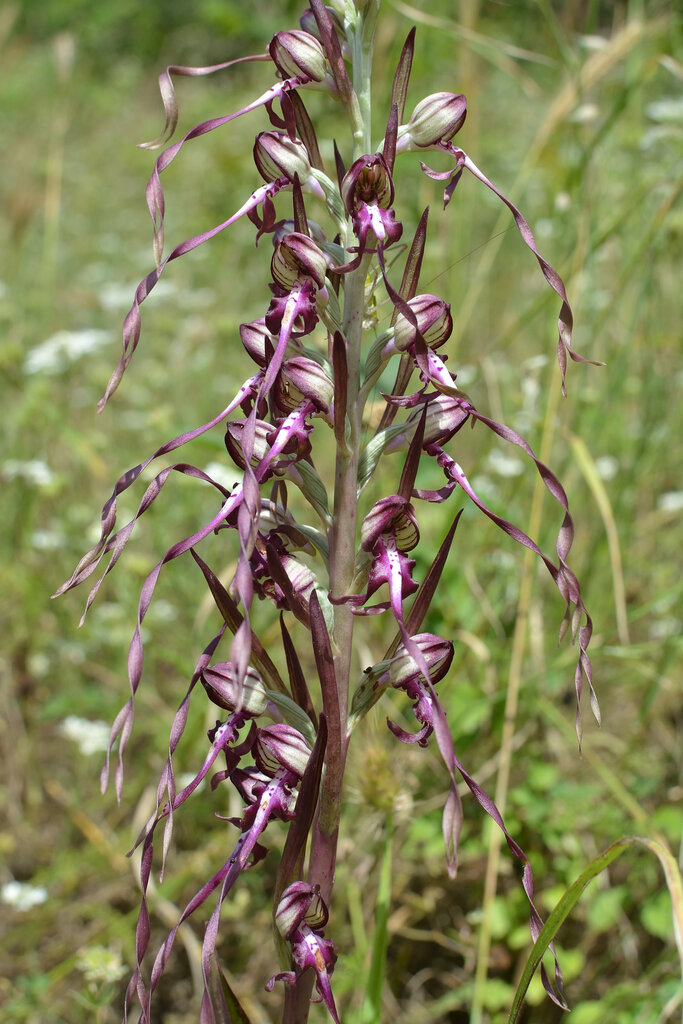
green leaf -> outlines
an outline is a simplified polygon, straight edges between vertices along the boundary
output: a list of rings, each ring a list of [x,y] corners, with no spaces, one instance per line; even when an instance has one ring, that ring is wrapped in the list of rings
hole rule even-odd
[[[405,425],[401,423],[386,428],[380,431],[370,440],[361,454],[359,461],[357,482],[359,495],[368,483],[377,465],[381,455],[385,448],[391,440],[406,429]]]
[[[250,1020],[232,991],[220,967],[215,950],[210,956],[210,968],[207,983],[207,989],[215,1024],[251,1024]]]
[[[683,883],[678,865],[668,848],[660,841],[638,836],[627,836],[621,838],[600,855],[592,860],[571,886],[565,891],[549,917],[530,953],[516,991],[507,1024],[517,1024],[521,1015],[524,998],[532,978],[546,951],[555,938],[559,930],[589,883],[632,845],[639,844],[644,846],[657,856],[664,871],[673,911],[674,929],[683,972]]]
[[[291,697],[278,691],[266,690],[267,697],[278,708],[286,723],[297,729],[305,738],[312,747],[315,742],[316,736],[314,727],[307,713],[294,702]]]
[[[325,524],[330,524],[330,513],[327,492],[323,482],[313,467],[302,459],[297,465],[296,469],[301,478],[301,484],[297,483],[303,495],[313,507]]]
[[[389,812],[386,819],[375,915],[375,929],[372,947],[372,958],[361,1017],[363,1024],[373,1024],[381,1019],[382,992],[386,970],[386,962],[388,943],[388,922],[391,904],[392,852],[393,824],[393,814]]]

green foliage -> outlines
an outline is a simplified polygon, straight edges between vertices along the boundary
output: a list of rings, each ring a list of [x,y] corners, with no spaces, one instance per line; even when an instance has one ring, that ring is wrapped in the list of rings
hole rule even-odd
[[[250,286],[270,258],[266,239],[255,252],[243,228],[169,268],[163,304],[150,297],[137,361],[103,422],[93,412],[118,351],[118,329],[137,282],[152,266],[143,192],[151,159],[133,146],[160,128],[154,79],[166,60],[207,62],[262,48],[283,19],[281,4],[196,3],[187,27],[187,5],[25,3],[3,45],[0,99],[9,164],[0,181],[0,318],[4,451],[0,465],[2,686],[0,801],[9,823],[0,836],[4,878],[47,887],[49,900],[26,911],[3,905],[0,1002],[11,1023],[117,1021],[124,979],[110,978],[116,997],[88,993],[83,956],[101,947],[115,963],[132,963],[137,897],[125,851],[149,808],[148,780],[158,774],[169,722],[217,612],[203,595],[201,573],[189,560],[163,581],[145,626],[153,637],[127,769],[126,807],[139,803],[136,820],[98,792],[99,754],[85,754],[61,730],[67,716],[111,720],[125,696],[125,656],[141,580],[170,542],[200,522],[196,493],[178,479],[162,516],[147,516],[127,556],[127,573],[113,573],[84,631],[75,632],[82,596],[51,604],[49,597],[81,554],[115,478],[168,437],[208,418],[245,375],[235,341],[237,324],[261,311],[249,307]],[[466,33],[444,0],[429,10],[448,24],[418,24],[416,63],[409,102],[436,87],[468,93],[467,147],[525,210],[543,250],[551,250],[576,305],[577,348],[607,362],[607,368],[571,367],[569,404],[546,408],[541,397],[558,387],[553,370],[553,310],[505,218],[463,181],[453,201],[456,219],[440,220],[438,186],[416,178],[413,210],[402,210],[406,231],[427,202],[433,207],[423,278],[451,298],[458,336],[448,361],[479,406],[524,432],[565,480],[578,529],[573,561],[596,624],[595,665],[605,723],[601,732],[587,725],[582,759],[573,732],[571,651],[553,646],[559,602],[542,580],[532,587],[506,816],[533,858],[544,913],[602,849],[627,832],[663,836],[676,849],[683,823],[676,730],[680,725],[680,455],[680,249],[683,220],[680,199],[680,26],[671,13],[639,21],[620,4],[587,4],[585,21],[557,20],[549,4],[482,5]],[[468,800],[459,877],[445,884],[439,809],[446,786],[436,754],[401,750],[385,735],[384,715],[402,720],[399,697],[368,716],[358,750],[373,761],[373,779],[396,803],[383,1017],[403,1024],[464,1019],[472,999],[488,832]],[[523,563],[517,552],[466,507],[446,573],[443,602],[434,603],[424,627],[455,638],[457,662],[441,685],[461,760],[490,791],[494,789]],[[656,863],[644,856],[616,862],[575,908],[561,932],[574,1023],[654,1024],[676,999],[678,977],[670,908]],[[179,240],[231,212],[257,181],[248,160],[255,128],[249,119],[203,146],[188,145],[168,176],[168,239]],[[362,1020],[363,980],[370,980],[376,907],[362,895],[374,891],[382,856],[382,808],[360,793],[342,839],[348,854],[338,881],[338,945],[355,946],[359,962],[338,977],[352,1020]],[[223,921],[235,971],[228,984],[253,1021],[269,1019],[278,1000],[259,991],[269,974],[269,914],[258,879],[249,876]],[[492,903],[492,964],[484,990],[485,1020],[503,1023],[529,946],[526,913],[504,850],[497,897]],[[198,874],[218,862],[227,837],[205,821],[200,802],[178,817],[174,873],[151,897],[152,926],[160,935],[172,925]],[[458,436],[484,496],[516,522],[528,521],[533,487],[477,428]],[[183,125],[237,106],[260,73],[254,69],[215,80],[208,91],[180,85]],[[160,994],[161,1019],[183,1024],[196,1019],[187,967],[197,955],[189,938]],[[384,25],[377,70],[388,91],[401,40],[411,24],[398,5]],[[179,771],[195,766],[208,723],[196,717],[177,756]],[[54,58],[57,31],[79,37],[71,70]],[[221,445],[205,438],[194,449],[199,464],[221,460]],[[257,628],[264,644],[278,645],[278,621],[264,612]],[[575,433],[588,441],[592,463],[582,462],[569,441]],[[44,342],[72,331],[49,365]],[[380,619],[368,624],[368,645],[386,643]],[[442,538],[446,526],[435,507],[427,528]],[[609,512],[616,527],[620,563],[609,537]],[[247,905],[254,936],[239,928]],[[549,518],[542,531],[546,543],[558,525]],[[397,164],[402,197],[410,174]],[[278,850],[263,865],[275,875]],[[249,989],[234,982],[248,968]],[[584,35],[600,31],[603,49]],[[26,369],[42,353],[42,370]],[[360,759],[350,777],[363,779]]]

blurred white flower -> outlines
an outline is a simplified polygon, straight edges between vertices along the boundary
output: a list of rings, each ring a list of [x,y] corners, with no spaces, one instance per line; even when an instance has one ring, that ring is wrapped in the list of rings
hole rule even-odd
[[[60,548],[64,542],[64,538],[63,534],[55,530],[39,529],[34,531],[31,537],[31,544],[34,549],[39,550],[56,550]]]
[[[677,512],[683,510],[683,491],[669,492],[660,495],[657,501],[657,506],[658,510],[666,512]]]
[[[606,455],[595,459],[595,466],[598,477],[602,480],[611,480],[617,475],[619,468],[619,462],[614,456]]]
[[[569,119],[572,123],[585,124],[595,121],[599,116],[599,107],[593,103],[584,103],[579,106],[570,114]]]
[[[242,476],[241,472],[234,467],[227,463],[215,462],[211,462],[205,468],[206,474],[227,489],[231,489],[238,483]]]
[[[61,725],[62,734],[77,744],[81,753],[87,755],[107,750],[110,732],[110,727],[106,722],[98,720],[92,721],[70,714]]]
[[[53,482],[54,476],[48,464],[41,460],[7,460],[2,466],[2,476],[9,480],[20,478],[37,486],[48,486]]]
[[[679,121],[683,122],[683,96],[669,96],[650,103],[646,107],[646,114],[652,120],[659,122],[674,122]]]
[[[127,973],[127,968],[123,965],[119,954],[103,946],[92,946],[79,951],[76,963],[77,968],[82,972],[92,987],[118,981]]]
[[[0,890],[0,899],[6,904],[19,911],[26,911],[46,902],[48,898],[48,892],[46,888],[16,881],[12,881],[4,884]]]
[[[522,474],[524,470],[524,466],[521,460],[513,457],[499,449],[493,449],[489,454],[487,458],[488,467],[490,471],[504,477],[514,477]]]
[[[42,373],[56,373],[83,356],[94,352],[112,342],[112,332],[95,329],[86,329],[79,331],[60,331],[29,351],[24,364],[24,369],[27,374]]]

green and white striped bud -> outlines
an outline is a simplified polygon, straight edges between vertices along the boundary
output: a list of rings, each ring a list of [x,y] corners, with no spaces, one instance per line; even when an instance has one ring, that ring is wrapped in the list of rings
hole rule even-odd
[[[450,310],[450,305],[436,295],[425,293],[416,296],[408,302],[408,306],[414,312],[419,330],[428,346],[434,350],[443,345],[452,332],[453,322]],[[400,312],[394,327],[393,345],[395,350],[404,351],[414,343],[416,338],[415,326]]]
[[[417,104],[412,113],[405,131],[399,131],[398,151],[415,147],[420,148],[427,148],[441,142],[450,141],[461,128],[466,118],[467,104],[466,99],[463,95],[446,92],[439,92],[426,97]]]
[[[228,422],[226,426],[225,443],[228,452],[235,463],[242,471],[247,467],[242,446],[242,436],[247,420],[242,420]],[[271,423],[256,419],[254,429],[254,439],[253,448],[250,460],[250,464],[254,469],[268,453],[270,449],[270,443],[268,439],[275,429]]]
[[[431,681],[434,685],[444,677],[451,665],[454,654],[454,647],[453,643],[434,634],[427,632],[414,635],[413,639],[423,656],[428,669]],[[398,648],[389,668],[389,681],[394,687],[403,688],[413,682],[424,680],[423,674],[412,655],[407,652],[405,647],[402,643]]]
[[[208,667],[203,672],[201,678],[202,684],[211,701],[219,707],[231,711],[237,711],[239,692],[231,662],[221,662]],[[264,684],[258,672],[249,666],[245,676],[241,694],[241,703],[238,710],[244,710],[254,716],[260,715],[265,711],[268,701]]]
[[[361,548],[366,551],[372,551],[379,538],[384,534],[391,534],[394,538],[399,551],[411,551],[419,541],[419,530],[416,517],[412,505],[399,495],[391,495],[378,501],[364,519],[361,528]]]
[[[265,774],[271,776],[284,767],[302,778],[311,754],[311,748],[301,733],[293,727],[284,723],[277,723],[258,730],[253,750],[254,758],[258,768]]]
[[[280,409],[290,412],[305,400],[313,401],[324,414],[329,413],[334,397],[334,383],[319,363],[308,357],[296,355],[286,360],[283,364],[278,383],[277,404]]]
[[[301,279],[307,277],[312,279],[318,289],[324,288],[327,264],[325,255],[312,239],[300,232],[291,232],[277,244],[271,262],[271,271],[274,281],[286,291],[291,291]]]
[[[264,131],[256,136],[253,152],[254,161],[260,174],[266,182],[270,183],[284,176],[292,182],[297,174],[302,185],[307,181],[311,174],[311,166],[305,146],[301,141],[291,139],[286,132]]]
[[[276,33],[269,45],[269,54],[284,78],[304,76],[313,81],[320,82],[325,79],[328,71],[325,53],[321,44],[314,36],[303,30],[287,30]]]
[[[289,886],[283,893],[275,914],[275,922],[279,932],[285,939],[289,939],[304,923],[314,930],[322,930],[328,922],[328,910],[324,901],[320,895],[320,886],[298,881]]]

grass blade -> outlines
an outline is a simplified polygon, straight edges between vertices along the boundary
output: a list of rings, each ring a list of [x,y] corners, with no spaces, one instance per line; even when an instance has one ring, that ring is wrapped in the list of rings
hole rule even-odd
[[[629,847],[635,844],[643,845],[657,856],[663,868],[672,903],[675,936],[683,973],[683,883],[678,865],[670,851],[658,840],[635,836],[627,836],[621,838],[588,864],[576,880],[563,894],[548,919],[531,951],[515,993],[508,1024],[516,1024],[520,1019],[524,997],[532,978],[546,951],[589,883],[619,857]]]

